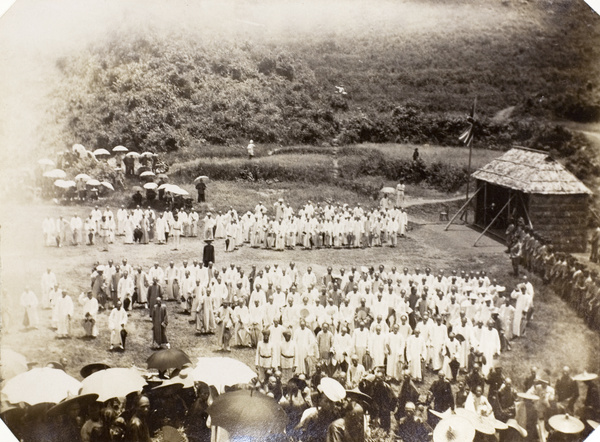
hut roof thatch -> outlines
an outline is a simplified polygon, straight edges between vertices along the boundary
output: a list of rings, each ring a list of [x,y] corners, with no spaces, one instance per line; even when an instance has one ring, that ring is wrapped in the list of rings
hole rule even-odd
[[[530,194],[588,194],[592,193],[582,182],[546,153],[519,148],[513,148],[500,157],[487,164],[471,175],[477,179],[501,186],[521,191]]]

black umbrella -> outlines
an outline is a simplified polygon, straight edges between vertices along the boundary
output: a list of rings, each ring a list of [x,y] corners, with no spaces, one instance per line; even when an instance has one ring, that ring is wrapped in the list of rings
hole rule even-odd
[[[229,432],[231,436],[237,435],[262,440],[271,435],[284,433],[288,419],[284,410],[273,398],[251,390],[239,390],[219,395],[208,409],[212,424],[223,428]]]
[[[98,371],[103,370],[110,368],[110,366],[104,363],[93,363],[85,366],[81,368],[80,373],[83,379]]]
[[[154,353],[147,359],[148,368],[154,368],[160,371],[164,371],[170,369],[180,369],[187,364],[191,364],[191,361],[186,353],[179,349],[165,349]]]

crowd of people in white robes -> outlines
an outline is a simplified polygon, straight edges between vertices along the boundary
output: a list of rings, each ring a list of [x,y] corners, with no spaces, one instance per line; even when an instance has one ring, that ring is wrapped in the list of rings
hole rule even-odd
[[[534,296],[533,286],[525,278],[513,291],[507,291],[483,272],[437,272],[391,268],[351,267],[317,276],[310,266],[302,273],[294,264],[253,267],[247,272],[234,264],[219,269],[210,262],[205,265],[197,260],[185,260],[178,266],[172,261],[163,269],[158,262],[148,269],[130,265],[126,258],[120,263],[96,264],[90,276],[91,290],[84,290],[78,300],[82,308],[81,318],[88,337],[98,336],[97,317],[99,311],[117,308],[111,332],[119,332],[127,320],[126,312],[137,304],[150,309],[157,296],[178,304],[180,312],[192,314],[195,332],[216,333],[224,350],[232,345],[257,347],[257,365],[266,369],[288,364],[297,373],[310,373],[317,362],[350,365],[353,357],[365,367],[386,365],[386,375],[398,380],[403,369],[408,369],[413,379],[422,380],[425,366],[435,371],[443,370],[449,378],[455,379],[459,371],[467,368],[470,360],[479,359],[485,376],[501,351],[508,350],[512,339],[524,334]],[[52,309],[52,322],[61,338],[69,334],[69,323],[74,314],[74,306],[68,294],[64,293],[53,272],[49,269],[42,276],[41,307]],[[39,322],[36,295],[29,289],[22,294],[21,303],[32,327]],[[269,331],[268,350],[262,343],[262,331]],[[353,389],[356,377],[351,374],[348,386]]]
[[[358,205],[354,207],[338,204],[314,204],[310,201],[297,211],[280,199],[274,204],[272,216],[268,215],[267,207],[260,202],[253,211],[249,211],[240,216],[233,207],[224,213],[207,212],[203,219],[195,209],[157,212],[149,207],[145,209],[139,206],[132,210],[121,207],[115,213],[109,206],[103,210],[96,205],[84,220],[77,213],[71,217],[45,218],[42,224],[45,245],[61,247],[65,245],[106,245],[114,243],[117,237],[122,237],[124,244],[141,243],[164,244],[171,240],[177,250],[183,237],[200,237],[205,240],[225,239],[225,251],[233,251],[247,243],[252,247],[279,250],[292,249],[298,246],[308,249],[317,248],[348,248],[386,246],[397,247],[398,239],[407,236],[408,218],[405,209],[394,207],[383,207],[366,209]]]

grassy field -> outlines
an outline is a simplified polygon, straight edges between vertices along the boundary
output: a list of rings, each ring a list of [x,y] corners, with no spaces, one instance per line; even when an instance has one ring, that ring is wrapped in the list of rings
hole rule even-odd
[[[364,149],[374,149],[380,151],[390,158],[396,158],[406,160],[411,160],[415,148],[418,148],[419,154],[423,161],[427,163],[433,163],[438,162],[458,167],[466,167],[468,163],[469,149],[465,147],[453,147],[422,145],[383,143],[363,143],[363,144],[352,146]],[[502,155],[502,151],[479,148],[473,148],[472,159],[472,170],[476,170],[496,158]]]

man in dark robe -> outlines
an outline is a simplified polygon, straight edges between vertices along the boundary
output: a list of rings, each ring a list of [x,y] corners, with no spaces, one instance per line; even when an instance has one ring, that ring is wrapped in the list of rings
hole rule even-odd
[[[163,297],[162,287],[158,283],[158,278],[154,277],[153,280],[153,284],[148,287],[147,298],[149,309],[149,313],[152,318],[153,308],[156,303],[157,299]]]
[[[168,324],[167,310],[165,305],[163,305],[160,297],[156,298],[156,303],[152,309],[152,315],[151,315],[153,327],[153,346],[157,346],[161,348],[165,347],[168,348],[170,347],[167,339],[166,332],[166,328]]]
[[[574,405],[579,396],[579,390],[576,381],[573,380],[570,375],[570,368],[566,365],[563,369],[563,375],[557,381],[555,387],[555,393],[559,408],[559,411],[573,414],[574,409]]]
[[[98,266],[92,280],[91,287],[93,296],[97,299],[99,304],[103,310],[107,299],[107,294],[108,286],[106,278],[104,274],[104,267]]]
[[[213,245],[212,244],[212,240],[205,240],[206,244],[204,247],[203,252],[203,263],[205,267],[208,267],[210,262],[215,263],[215,250]]]
[[[428,397],[429,403],[433,402],[433,409],[438,412],[442,413],[449,409],[454,410],[455,406],[454,398],[451,387],[450,382],[446,380],[444,372],[441,369],[438,373],[438,379],[432,383]],[[440,421],[436,416],[430,415],[429,418],[429,424],[434,426]]]
[[[201,180],[196,184],[195,188],[196,187],[198,194],[198,202],[205,202],[205,196],[206,184]]]
[[[376,372],[376,377],[373,383],[373,392],[372,396],[374,404],[376,404],[375,411],[379,419],[379,423],[381,427],[386,433],[389,432],[391,424],[391,411],[395,408],[396,400],[394,393],[390,385],[385,379],[385,367],[379,367]]]
[[[431,428],[419,418],[415,416],[416,406],[412,401],[405,404],[405,416],[398,421],[398,426],[396,430],[396,436],[403,441],[420,442],[426,442],[430,441]]]
[[[410,375],[407,370],[404,374],[404,378],[398,395],[397,410],[396,408],[395,418],[398,420],[405,416],[405,407],[407,403],[411,402],[413,404],[419,400],[419,396],[420,394],[418,390],[411,379]]]
[[[147,421],[147,417],[150,411],[150,400],[145,396],[141,396],[137,402],[135,411],[127,426],[126,440],[133,442],[151,442],[149,427]]]

